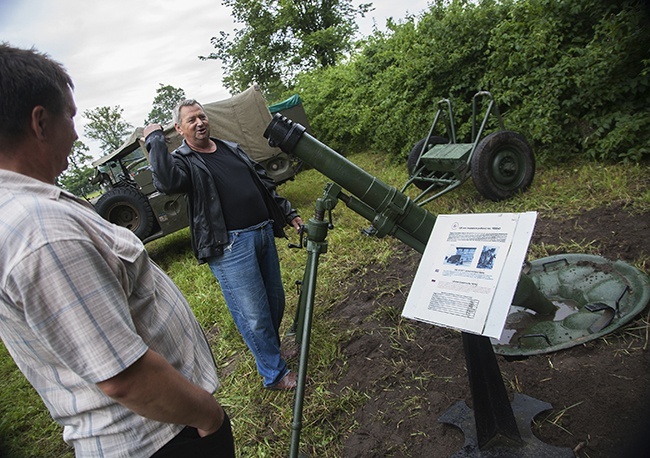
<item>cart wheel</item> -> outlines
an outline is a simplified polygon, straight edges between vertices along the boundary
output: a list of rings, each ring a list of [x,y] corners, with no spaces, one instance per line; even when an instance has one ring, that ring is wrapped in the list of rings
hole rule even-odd
[[[478,191],[485,197],[494,201],[499,201],[507,199],[519,192],[526,190],[532,182],[535,171],[535,160],[531,148],[523,136],[513,131],[498,131],[487,136],[479,143],[471,158],[471,176]]]
[[[408,156],[407,161],[407,168],[410,178],[421,166],[420,155],[422,152],[426,139],[424,138],[415,144]],[[425,152],[437,144],[445,144],[449,142],[446,138],[438,136],[429,136]],[[416,180],[413,182],[419,189],[423,190],[427,189],[431,183],[421,180]],[[444,172],[433,172],[431,176],[442,173]]]

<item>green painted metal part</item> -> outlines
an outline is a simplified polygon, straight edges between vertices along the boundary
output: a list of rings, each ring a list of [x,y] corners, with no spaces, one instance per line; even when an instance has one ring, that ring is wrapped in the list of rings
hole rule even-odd
[[[318,257],[326,243],[325,237],[330,224],[324,221],[324,214],[332,210],[337,200],[341,200],[351,209],[372,222],[378,237],[392,235],[422,253],[427,243],[436,217],[420,207],[399,191],[387,185],[358,167],[305,132],[305,128],[277,114],[264,133],[271,146],[278,146],[286,153],[295,155],[335,182],[326,186],[323,198],[319,199],[315,215],[306,225],[308,260],[299,301],[298,321],[296,335],[301,344],[301,352],[292,426],[291,458],[299,457],[300,436],[302,425],[302,409],[308,363],[311,324]],[[526,438],[520,435],[512,407],[507,395],[490,340],[484,336],[462,333],[462,338],[471,390],[474,401],[477,443],[481,456],[497,456],[486,451],[503,438],[508,439],[514,450],[509,456],[521,456],[522,442],[526,444]],[[519,280],[514,302],[541,313],[551,314],[554,307],[538,290],[533,281],[522,273]],[[570,456],[564,453],[543,455],[550,457]],[[344,188],[350,195],[343,193]]]
[[[436,104],[437,111],[426,138],[430,138],[434,133],[440,120],[444,127],[444,131],[450,143],[438,144],[425,151],[424,147],[417,162],[418,167],[399,191],[403,193],[409,186],[417,181],[426,183],[430,185],[412,200],[422,206],[462,185],[471,175],[470,161],[486,127],[490,116],[494,116],[501,131],[505,130],[504,123],[498,107],[491,93],[487,91],[479,91],[472,98],[472,134],[470,143],[458,143],[453,110],[450,99],[442,99]],[[478,125],[480,111],[478,100],[487,97],[488,101],[482,122]],[[425,199],[425,196],[435,190],[435,194]]]
[[[458,143],[456,144],[443,144],[435,145],[428,151],[422,155],[421,160],[428,170],[432,170],[446,172],[453,172],[460,171],[467,168],[469,157],[474,145],[470,143]]]
[[[551,314],[543,314],[512,305],[501,340],[491,339],[495,353],[508,356],[524,356],[548,353],[568,348],[599,338],[620,328],[634,319],[646,306],[650,299],[650,278],[638,269],[621,261],[612,261],[596,255],[580,254],[563,254],[532,261],[528,276],[535,284],[540,292],[554,304],[556,310]]]
[[[264,134],[272,146],[278,146],[285,152],[296,156],[335,182],[339,188],[349,191],[352,195],[337,194],[337,198],[342,200],[347,206],[372,223],[377,237],[394,236],[422,254],[432,232],[436,217],[413,202],[410,198],[384,182],[368,173],[338,153],[305,132],[304,127],[276,114]],[[550,312],[552,306],[544,296],[538,293],[535,285],[523,273],[520,278],[513,303],[544,313]]]

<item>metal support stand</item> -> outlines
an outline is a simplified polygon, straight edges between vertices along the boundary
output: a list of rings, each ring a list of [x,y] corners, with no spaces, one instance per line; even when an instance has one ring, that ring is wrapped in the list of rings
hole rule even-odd
[[[476,422],[478,448],[484,448],[493,441],[502,441],[520,444],[521,439],[500,371],[488,337],[466,333],[462,333],[462,338],[470,387],[472,396]]]
[[[319,259],[320,255],[327,252],[327,243],[326,238],[332,221],[324,221],[324,214],[333,209],[337,201],[335,197],[330,197],[326,191],[323,197],[317,200],[315,215],[309,221],[304,229],[307,238],[306,245],[308,256],[294,325],[296,330],[296,342],[300,344],[300,352],[298,376],[293,413],[291,446],[290,451],[290,458],[295,458],[299,457],[300,437],[302,426],[302,415],[309,351],[315,292]]]
[[[474,412],[462,401],[457,403],[440,417],[439,421],[457,426],[465,434],[465,444],[461,451],[453,455],[454,458],[574,458],[572,449],[552,446],[542,442],[534,436],[530,428],[533,418],[540,412],[551,409],[552,405],[522,394],[516,394],[512,403],[510,403],[490,340],[484,336],[462,333],[462,338],[473,404]]]
[[[535,415],[551,408],[551,405],[524,395],[516,395],[511,406],[492,346],[488,337],[462,332],[462,338],[474,410],[469,409],[464,402],[459,402],[440,417],[439,421],[457,426],[464,432],[466,440],[462,451],[454,455],[455,458],[518,458],[522,457],[573,458],[573,450],[551,446],[540,441],[530,432],[530,425]],[[296,341],[301,347],[296,392],[294,402],[290,458],[302,457],[299,451],[303,409],[317,274],[320,255],[327,252],[327,233],[332,227],[331,218],[326,222],[324,214],[331,213],[340,198],[350,205],[349,197],[342,193],[338,185],[329,183],[325,189],[323,196],[317,200],[315,214],[303,229],[307,239],[305,245],[308,255],[294,324]]]
[[[315,168],[337,184],[330,184],[316,206],[316,215],[307,225],[307,247],[309,255],[299,306],[296,337],[301,338],[301,353],[294,413],[291,458],[296,457],[298,452],[312,315],[318,256],[326,251],[325,239],[330,225],[324,222],[324,213],[333,209],[339,199],[351,209],[372,223],[374,234],[379,238],[390,234],[423,254],[436,218],[414,203],[402,193],[361,169],[305,132],[304,127],[276,114],[264,133],[271,146],[280,147],[285,153],[294,155]],[[521,455],[522,450],[528,450],[528,438],[521,435],[519,431],[530,428],[531,416],[527,423],[517,422],[519,411],[510,405],[490,341],[486,337],[463,334],[463,341],[476,413],[476,448],[479,454],[474,456],[537,456],[558,457],[571,456],[562,449],[543,445],[535,450],[536,455]],[[512,304],[524,306],[541,314],[554,312],[554,305],[538,291],[531,279],[521,274]],[[504,455],[487,455],[493,451],[503,451]],[[346,189],[351,195],[342,194],[341,189]]]

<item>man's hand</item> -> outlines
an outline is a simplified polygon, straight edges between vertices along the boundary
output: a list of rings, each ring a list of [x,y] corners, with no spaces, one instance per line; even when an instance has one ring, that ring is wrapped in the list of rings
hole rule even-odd
[[[200,437],[205,437],[214,433],[218,431],[222,426],[225,419],[225,415],[223,409],[219,408],[218,414],[214,420],[214,424],[210,428],[205,430],[203,429],[197,428],[197,431]]]
[[[143,135],[145,139],[152,132],[158,130],[163,130],[162,126],[158,123],[154,123],[146,126],[143,131]]]
[[[303,222],[301,218],[298,216],[291,221],[291,225],[295,228],[296,232],[299,233],[302,226],[303,226]]]

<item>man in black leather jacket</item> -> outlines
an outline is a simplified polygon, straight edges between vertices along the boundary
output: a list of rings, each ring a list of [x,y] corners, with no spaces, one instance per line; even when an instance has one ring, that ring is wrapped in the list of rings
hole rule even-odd
[[[242,336],[255,357],[258,371],[263,378],[265,387],[272,389],[294,389],[296,385],[296,374],[289,371],[280,351],[280,324],[284,313],[285,299],[274,237],[284,237],[284,227],[291,224],[298,232],[303,222],[288,200],[277,194],[275,184],[260,165],[250,159],[238,144],[210,137],[209,121],[203,107],[195,100],[189,99],[181,102],[174,110],[174,126],[184,139],[181,146],[169,155],[161,125],[155,124],[147,126],[144,131],[155,187],[163,193],[186,193],[193,249],[199,263],[207,263],[220,284],[228,308]]]

